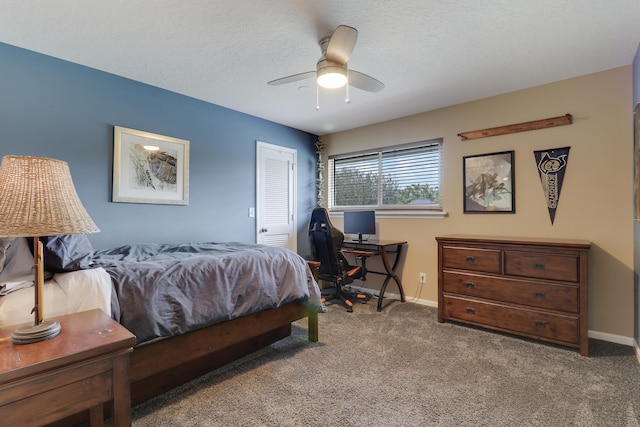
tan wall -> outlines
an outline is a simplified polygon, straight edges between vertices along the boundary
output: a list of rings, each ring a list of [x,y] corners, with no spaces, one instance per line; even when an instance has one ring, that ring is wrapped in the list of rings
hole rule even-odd
[[[586,239],[592,242],[589,276],[589,330],[624,337],[633,337],[633,291],[632,88],[632,67],[628,66],[554,83],[321,137],[327,145],[327,155],[442,137],[444,141],[443,157],[442,202],[449,216],[443,219],[425,218],[378,218],[379,238],[408,240],[408,252],[402,271],[403,285],[409,298],[437,302],[437,257],[435,235],[462,233],[502,236],[543,237]],[[463,214],[462,156],[515,150],[516,214]],[[571,146],[566,173],[554,225],[550,221],[532,151]],[[461,142],[457,133],[559,116],[568,113],[574,117],[572,125]],[[420,271],[427,273],[427,284],[419,286],[418,277]],[[397,292],[392,284],[388,291]],[[340,219],[336,218],[335,225],[341,225]]]

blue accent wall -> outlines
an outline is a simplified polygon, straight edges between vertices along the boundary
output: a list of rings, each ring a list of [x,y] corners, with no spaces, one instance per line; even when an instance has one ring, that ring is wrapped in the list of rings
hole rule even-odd
[[[58,158],[68,162],[78,194],[90,215],[102,231],[89,236],[95,248],[105,248],[140,242],[222,241],[255,242],[255,218],[248,218],[248,208],[256,205],[256,140],[296,149],[298,153],[298,252],[304,256],[310,253],[306,230],[309,215],[315,204],[315,146],[316,136],[275,123],[128,79],[5,44],[0,43],[0,157],[8,154]],[[118,203],[111,203],[113,152],[113,129],[115,125],[190,140],[190,173],[189,206]]]

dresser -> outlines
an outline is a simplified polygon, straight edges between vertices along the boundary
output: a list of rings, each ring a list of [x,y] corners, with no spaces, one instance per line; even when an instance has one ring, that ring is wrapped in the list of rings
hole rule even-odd
[[[580,240],[538,239],[461,235],[436,236],[438,244],[438,322],[447,320],[464,323],[571,347],[577,348],[583,356],[588,356],[588,255],[591,242]]]

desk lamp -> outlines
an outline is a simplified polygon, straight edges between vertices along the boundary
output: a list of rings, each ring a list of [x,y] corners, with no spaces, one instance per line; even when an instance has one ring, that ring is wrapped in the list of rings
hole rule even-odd
[[[39,240],[39,236],[94,233],[100,231],[88,214],[77,196],[68,166],[66,162],[54,159],[25,156],[5,156],[0,165],[0,237],[34,237],[35,289],[34,324],[30,326],[19,327],[12,333],[12,341],[17,344],[26,344],[54,338],[60,333],[61,325],[57,322],[43,320],[43,288],[44,282],[43,245]]]

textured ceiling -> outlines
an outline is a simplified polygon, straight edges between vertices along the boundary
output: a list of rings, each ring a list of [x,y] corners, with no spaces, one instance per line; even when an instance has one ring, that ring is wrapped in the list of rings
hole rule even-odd
[[[392,119],[533,86],[631,64],[640,41],[640,1],[636,0],[303,0],[108,0],[0,0],[0,41],[132,79],[320,135]],[[320,55],[318,40],[328,35],[341,23],[359,29],[358,41],[348,67],[375,77],[387,86],[377,94],[351,88],[350,103],[344,103],[344,90],[320,90],[320,111],[316,111],[316,87],[312,79],[280,86],[267,86],[268,81],[292,74],[313,70]]]

